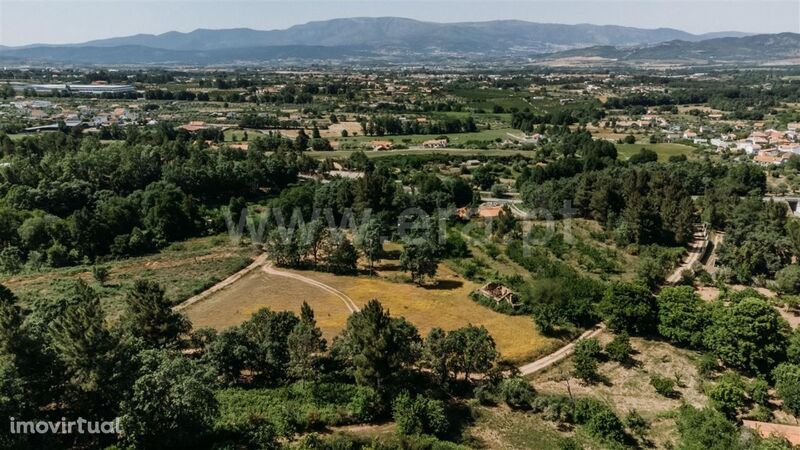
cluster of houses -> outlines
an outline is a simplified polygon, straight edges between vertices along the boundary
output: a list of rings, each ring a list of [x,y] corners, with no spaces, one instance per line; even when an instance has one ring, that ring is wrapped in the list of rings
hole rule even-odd
[[[766,166],[782,164],[794,155],[800,155],[800,123],[789,123],[786,130],[765,129],[757,127],[745,138],[737,140],[735,135],[729,134],[723,135],[719,138],[710,140],[711,145],[716,146],[718,151],[734,149],[752,156],[754,162]]]
[[[84,125],[90,129],[98,129],[105,126],[117,125],[122,126],[134,123],[139,123],[143,116],[138,106],[134,104],[123,107],[118,105],[112,105],[109,110],[101,110],[93,106],[85,105],[79,105],[73,109],[58,105],[46,100],[17,100],[9,103],[0,103],[0,117],[16,117],[33,121],[39,124],[23,129],[27,132],[34,132],[58,129],[58,123],[62,121],[69,127]],[[154,125],[155,121],[148,119],[148,125]]]

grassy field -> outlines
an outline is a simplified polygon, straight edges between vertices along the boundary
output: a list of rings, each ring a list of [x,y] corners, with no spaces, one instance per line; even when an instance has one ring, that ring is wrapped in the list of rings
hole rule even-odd
[[[367,143],[374,140],[385,140],[392,141],[398,144],[417,145],[425,141],[438,138],[442,134],[418,134],[416,135],[396,135],[374,136],[365,136],[361,135],[357,136],[337,139],[340,143]],[[489,141],[497,139],[508,139],[508,133],[517,134],[522,134],[518,131],[510,128],[498,128],[494,129],[482,130],[471,133],[458,133],[446,134],[450,140],[451,145],[463,144],[469,141]]]
[[[674,143],[660,143],[656,144],[644,143],[636,143],[634,144],[617,144],[618,154],[620,159],[627,159],[634,154],[638,153],[641,148],[645,148],[654,151],[658,154],[659,161],[667,161],[670,156],[677,155],[691,155],[695,149],[692,147],[687,145]]]
[[[225,235],[192,239],[175,244],[156,254],[101,264],[110,270],[108,281],[102,286],[92,278],[92,266],[79,266],[0,277],[0,283],[12,290],[25,303],[37,297],[58,298],[68,292],[76,279],[83,279],[97,289],[103,299],[104,306],[111,318],[119,314],[119,307],[126,293],[137,279],[144,278],[158,282],[165,288],[167,297],[173,302],[177,303],[203,290],[247,265],[254,251],[250,248],[231,245]]]
[[[415,325],[424,337],[433,326],[451,330],[470,324],[485,326],[494,338],[503,358],[516,362],[527,361],[546,353],[560,345],[560,341],[542,336],[530,317],[505,315],[489,310],[470,299],[468,294],[479,286],[463,279],[442,264],[437,277],[438,285],[422,287],[409,283],[389,279],[389,273],[398,278],[402,275],[393,267],[394,262],[387,262],[379,268],[381,276],[336,276],[331,274],[308,271],[291,271],[324,283],[337,289],[353,299],[356,304],[363,305],[372,299],[379,299],[392,315],[403,316]],[[341,300],[323,290],[298,281],[282,277],[270,276],[258,271],[249,275],[230,287],[187,309],[186,313],[196,326],[209,326],[220,329],[242,322],[262,306],[272,309],[298,311],[303,301],[307,301],[315,311],[320,326],[327,337],[332,337],[345,326],[348,312]]]
[[[261,269],[256,269],[229,287],[190,307],[185,311],[195,328],[208,327],[223,329],[243,322],[259,309],[264,307],[274,310],[288,310],[299,313],[303,300],[308,302],[314,310],[317,322],[326,339],[330,340],[341,331],[349,315],[349,311],[338,297],[322,289],[289,278],[265,274]]]

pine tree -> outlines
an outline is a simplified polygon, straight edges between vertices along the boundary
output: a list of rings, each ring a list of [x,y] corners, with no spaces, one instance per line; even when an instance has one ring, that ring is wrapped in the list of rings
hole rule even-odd
[[[303,302],[301,309],[300,321],[295,327],[288,338],[289,355],[290,359],[288,371],[290,376],[301,379],[307,380],[313,378],[316,365],[320,353],[325,351],[327,347],[327,342],[322,336],[321,330],[317,327],[313,311],[307,303]]]
[[[114,404],[115,391],[112,381],[117,360],[118,342],[106,327],[104,317],[98,296],[85,282],[81,281],[76,286],[75,293],[80,302],[67,308],[61,317],[50,324],[51,341],[58,358],[63,365],[67,384],[66,394],[67,400],[76,409],[89,412],[107,412],[110,404]]]
[[[156,283],[148,280],[136,280],[133,289],[126,295],[127,310],[123,319],[124,326],[131,335],[141,339],[148,348],[156,348],[175,347],[181,335],[189,331],[191,326],[187,319],[183,315],[173,311],[164,294],[164,289]]]

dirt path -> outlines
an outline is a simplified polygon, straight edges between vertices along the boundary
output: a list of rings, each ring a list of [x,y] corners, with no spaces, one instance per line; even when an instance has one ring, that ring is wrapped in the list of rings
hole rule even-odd
[[[291,278],[319,288],[333,294],[342,300],[342,301],[351,313],[359,312],[359,308],[355,302],[350,297],[338,290],[328,285],[299,274],[279,270],[275,268],[270,264],[266,264],[261,268],[266,274]]]
[[[173,307],[173,310],[177,311],[181,311],[194,304],[227,287],[234,283],[253,270],[262,265],[266,262],[266,254],[263,253],[255,258],[251,264],[202,292]]]
[[[602,323],[583,333],[579,338],[560,348],[554,352],[539,359],[519,367],[521,375],[528,375],[542,370],[562,360],[573,353],[576,340],[595,337],[607,327]]]
[[[681,280],[682,274],[685,270],[690,270],[696,262],[698,262],[703,256],[708,245],[708,233],[704,228],[698,227],[694,233],[693,240],[689,247],[688,256],[684,262],[678,267],[673,272],[666,280],[667,284],[676,284]]]

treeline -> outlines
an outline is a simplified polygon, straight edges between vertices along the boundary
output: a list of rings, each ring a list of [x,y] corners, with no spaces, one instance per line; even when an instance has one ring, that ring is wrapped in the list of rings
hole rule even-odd
[[[534,131],[537,125],[545,124],[552,125],[570,125],[578,123],[584,124],[593,122],[605,117],[605,111],[595,102],[581,102],[552,108],[542,113],[535,113],[527,109],[513,113],[511,119],[511,127],[528,133]]]
[[[211,150],[202,144],[183,141],[168,141],[158,145],[149,144],[144,136],[140,136],[142,143],[120,142],[103,145],[95,138],[88,137],[80,140],[61,133],[52,133],[15,142],[5,148],[7,165],[0,174],[0,215],[3,225],[0,230],[0,264],[6,272],[17,272],[27,263],[32,270],[42,265],[60,266],[93,261],[106,256],[121,257],[146,253],[173,241],[196,235],[221,231],[226,226],[218,205],[235,195],[260,196],[263,189],[279,190],[295,180],[303,159],[291,153],[282,152],[267,156],[258,151]]]
[[[430,134],[441,134],[475,132],[478,128],[473,119],[470,115],[464,119],[450,118],[421,122],[414,120],[403,120],[394,116],[375,116],[361,122],[362,130],[363,134],[372,136],[395,135]]]
[[[604,105],[606,109],[628,109],[632,107],[650,107],[672,105],[699,104],[708,104],[711,108],[727,111],[734,111],[734,114],[743,115],[748,109],[752,113],[756,112],[762,116],[770,108],[776,107],[782,102],[795,102],[800,100],[800,83],[793,81],[784,81],[772,79],[769,87],[738,84],[721,83],[717,82],[691,87],[680,87],[659,92],[630,94],[622,97],[612,97],[607,100]],[[749,117],[735,117],[744,119]]]

